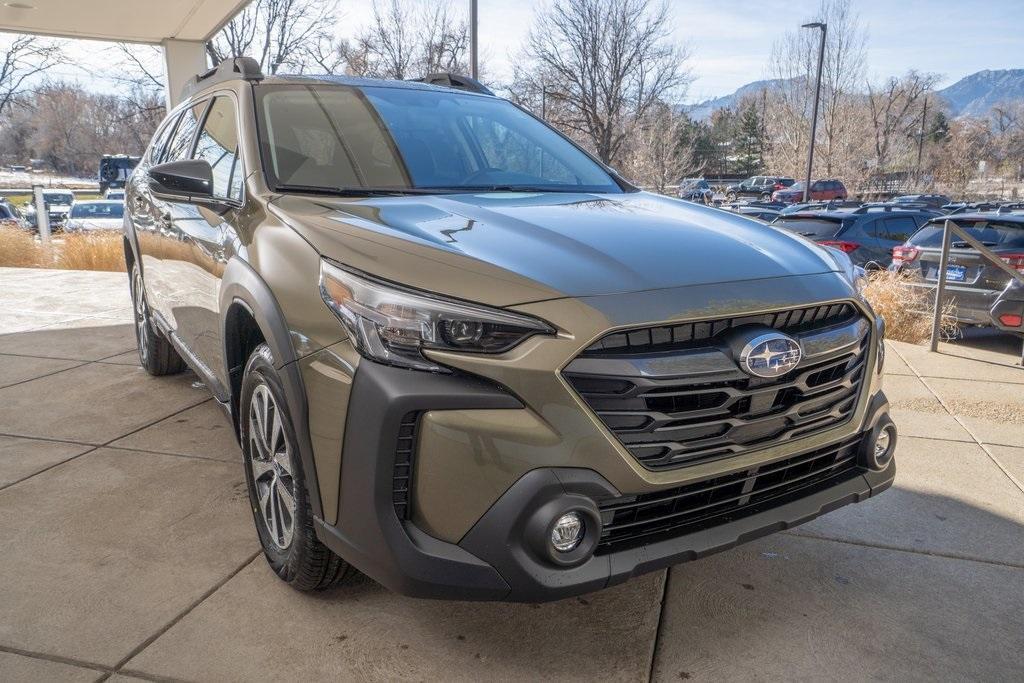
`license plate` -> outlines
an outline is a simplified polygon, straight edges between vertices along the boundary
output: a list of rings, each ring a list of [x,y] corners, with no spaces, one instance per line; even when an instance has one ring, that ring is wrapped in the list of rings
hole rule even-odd
[[[948,265],[946,272],[946,280],[952,282],[963,282],[966,278],[966,267],[959,265]]]

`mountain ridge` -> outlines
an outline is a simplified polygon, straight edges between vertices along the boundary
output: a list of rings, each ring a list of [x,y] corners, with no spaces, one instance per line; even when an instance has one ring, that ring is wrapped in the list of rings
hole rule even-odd
[[[935,92],[948,103],[952,116],[983,116],[989,113],[994,106],[1004,102],[1024,101],[1024,68],[1017,69],[983,70],[965,76],[949,86]],[[693,119],[703,121],[709,119],[715,110],[734,106],[746,95],[753,94],[782,82],[780,79],[765,79],[745,84],[732,93],[682,107]]]

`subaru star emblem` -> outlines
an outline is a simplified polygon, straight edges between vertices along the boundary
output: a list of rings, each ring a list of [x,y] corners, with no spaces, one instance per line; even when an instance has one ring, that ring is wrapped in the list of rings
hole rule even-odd
[[[764,378],[775,378],[785,374],[797,366],[801,359],[802,353],[800,346],[795,340],[783,334],[774,332],[757,336],[746,344],[740,355],[740,362],[742,369],[749,374]]]

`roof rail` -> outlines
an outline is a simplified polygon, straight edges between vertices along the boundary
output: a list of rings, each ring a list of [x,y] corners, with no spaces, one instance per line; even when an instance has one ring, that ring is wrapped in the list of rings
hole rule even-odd
[[[187,99],[201,89],[220,82],[238,79],[257,81],[265,78],[257,61],[249,57],[236,57],[221,61],[219,65],[189,79],[182,89],[182,100]]]
[[[462,75],[444,72],[438,72],[429,74],[422,78],[408,79],[409,81],[418,82],[447,87],[493,96],[494,94],[491,90],[475,79]]]

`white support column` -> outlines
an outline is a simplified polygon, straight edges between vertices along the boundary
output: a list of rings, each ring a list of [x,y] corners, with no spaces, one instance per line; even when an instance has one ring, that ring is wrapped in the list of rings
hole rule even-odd
[[[168,111],[181,101],[182,89],[189,78],[208,69],[204,42],[172,39],[166,39],[161,42],[164,52],[166,78],[165,96]]]

